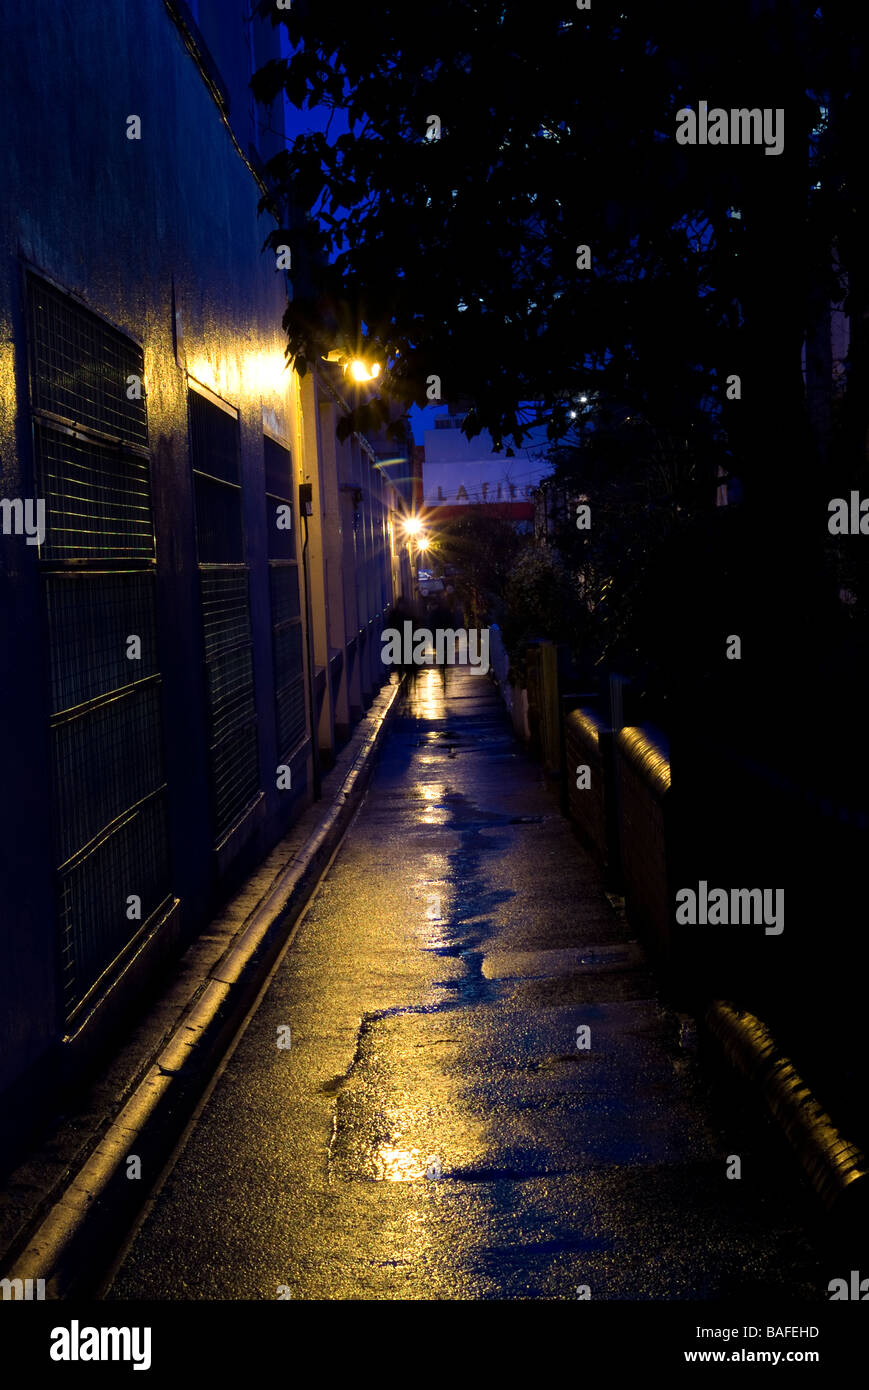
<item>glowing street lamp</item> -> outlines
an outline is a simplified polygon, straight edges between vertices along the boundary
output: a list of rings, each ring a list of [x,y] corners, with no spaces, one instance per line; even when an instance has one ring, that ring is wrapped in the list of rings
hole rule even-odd
[[[405,518],[403,522],[404,532],[409,536],[413,536],[418,534],[422,527],[422,522],[419,517],[411,515]]]
[[[325,355],[324,361],[340,364],[345,375],[349,374],[354,382],[363,383],[374,380],[381,374],[381,364],[375,361],[369,362],[360,357],[351,357],[342,350],[335,348]]]
[[[354,382],[366,382],[377,378],[381,370],[380,364],[376,362],[369,365],[359,358],[353,360],[345,367],[345,371],[349,370]]]

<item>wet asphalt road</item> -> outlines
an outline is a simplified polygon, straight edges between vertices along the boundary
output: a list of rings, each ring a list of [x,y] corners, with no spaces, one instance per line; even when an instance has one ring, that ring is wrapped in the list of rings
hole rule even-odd
[[[680,1048],[678,1022],[659,1005],[643,953],[604,896],[593,863],[582,851],[536,766],[514,741],[496,692],[485,677],[453,669],[444,692],[440,672],[421,671],[388,737],[370,791],[291,947],[113,1279],[108,1299],[275,1299],[283,1285],[294,1299],[577,1298],[585,1285],[592,1299],[821,1299],[826,1280],[807,1234],[805,1193],[752,1133],[735,1135],[708,1109],[692,1057]],[[726,1179],[726,1155],[737,1151],[744,1161],[741,1181]],[[590,1050],[576,1047],[580,1024],[591,1029]],[[281,1024],[291,1027],[291,1049],[276,1046]]]

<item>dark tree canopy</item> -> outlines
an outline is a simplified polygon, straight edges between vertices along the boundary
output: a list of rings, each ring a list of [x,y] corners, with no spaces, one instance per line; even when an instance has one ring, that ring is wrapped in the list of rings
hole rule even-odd
[[[294,55],[259,72],[254,91],[267,102],[284,90],[297,106],[346,108],[351,133],[302,136],[270,169],[297,214],[290,232],[300,269],[287,319],[290,351],[299,370],[335,346],[376,350],[388,364],[380,390],[403,403],[426,404],[426,381],[438,376],[444,397],[473,403],[468,429],[519,440],[529,424],[541,418],[563,433],[565,398],[592,385],[616,390],[622,399],[683,433],[714,400],[721,404],[726,375],[739,370],[746,395],[778,389],[777,409],[800,410],[800,350],[806,323],[808,277],[832,285],[830,238],[857,217],[850,186],[856,169],[836,170],[848,185],[809,201],[818,170],[810,166],[811,132],[822,123],[822,108],[857,141],[856,43],[843,5],[742,0],[711,10],[693,0],[597,2],[585,11],[565,0],[541,0],[532,7],[498,0],[443,0],[432,10],[387,0],[374,11],[340,0],[324,5],[298,0],[286,11],[263,4],[287,30]],[[703,99],[726,106],[785,109],[785,152],[771,157],[756,147],[691,148],[676,144],[676,112]],[[745,409],[731,426],[738,448],[755,429]],[[591,269],[577,269],[579,246],[590,247]],[[437,117],[440,138],[427,138]]]
[[[289,226],[273,236],[294,245],[293,298],[287,312],[288,352],[300,372],[331,349],[375,352],[386,365],[375,394],[360,398],[343,429],[379,427],[399,408],[427,404],[427,382],[438,377],[444,399],[470,402],[466,433],[488,429],[497,443],[519,443],[531,425],[545,421],[553,440],[563,440],[579,393],[617,405],[651,437],[670,441],[694,512],[713,511],[719,467],[742,480],[744,503],[738,522],[684,536],[683,582],[666,599],[667,643],[687,661],[703,602],[729,631],[755,629],[771,670],[781,670],[781,652],[800,651],[807,623],[826,631],[836,590],[830,572],[822,585],[828,500],[865,476],[869,396],[869,291],[865,161],[867,16],[840,0],[738,0],[712,7],[689,0],[596,0],[585,10],[567,0],[540,0],[532,6],[495,0],[444,0],[422,11],[403,0],[384,0],[375,11],[341,0],[278,9],[264,2],[287,31],[293,56],[261,70],[254,83],[258,98],[347,111],[350,132],[302,136],[270,166],[276,189],[291,209]],[[846,388],[820,433],[803,374],[804,344],[844,292],[852,328]],[[784,148],[778,155],[752,144],[693,146],[676,142],[677,112],[705,101],[712,107],[784,111]],[[739,376],[739,399],[728,400],[726,384]],[[589,247],[590,268],[578,267],[578,247]],[[711,653],[721,636],[705,622]]]

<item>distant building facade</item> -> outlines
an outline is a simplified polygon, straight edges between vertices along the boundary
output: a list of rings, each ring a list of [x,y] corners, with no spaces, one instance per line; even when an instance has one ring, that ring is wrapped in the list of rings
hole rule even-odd
[[[453,519],[469,506],[485,504],[497,509],[504,516],[517,521],[532,521],[534,514],[533,495],[538,484],[552,469],[543,455],[545,441],[538,437],[508,458],[506,447],[495,453],[490,435],[485,432],[469,440],[462,431],[464,415],[460,408],[450,406],[447,413],[436,418],[434,429],[425,430],[422,463],[422,488],[423,506],[433,521]]]

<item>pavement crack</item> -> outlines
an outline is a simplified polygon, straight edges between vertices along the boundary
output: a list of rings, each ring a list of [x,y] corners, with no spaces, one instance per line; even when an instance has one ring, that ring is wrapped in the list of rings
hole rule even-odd
[[[327,1094],[337,1093],[351,1078],[352,1074],[362,1058],[362,1049],[367,1036],[376,1024],[386,1018],[415,1013],[424,1014],[437,1011],[440,1006],[434,1005],[407,1005],[363,1013],[357,1030],[356,1041],[353,1057],[345,1072],[332,1078],[321,1086],[321,1091]]]
[[[416,1014],[428,1014],[441,1011],[446,1005],[440,1004],[426,1005],[412,1004],[367,1012],[361,1018],[357,1031],[353,1056],[345,1072],[337,1075],[322,1084],[320,1092],[337,1096],[332,1112],[331,1132],[326,1152],[326,1171],[328,1184],[333,1183],[333,1153],[338,1133],[338,1114],[341,1092],[362,1060],[365,1041],[375,1025],[387,1018]],[[435,1041],[439,1043],[448,1043],[453,1039],[446,1038]]]
[[[326,1153],[326,1168],[327,1180],[330,1185],[334,1182],[332,1154],[338,1130],[337,1115],[337,1104],[332,1112],[332,1121],[330,1137]]]

